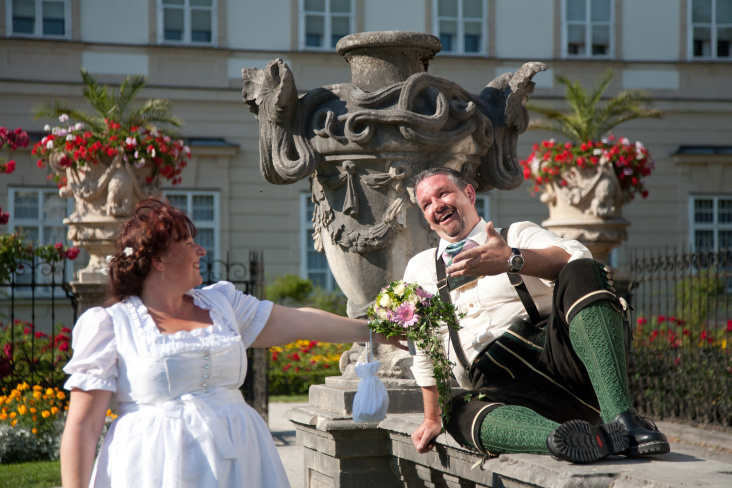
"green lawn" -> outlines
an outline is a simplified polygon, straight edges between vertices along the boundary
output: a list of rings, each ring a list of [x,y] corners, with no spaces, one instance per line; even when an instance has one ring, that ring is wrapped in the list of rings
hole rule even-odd
[[[61,487],[60,465],[59,461],[49,461],[47,462],[34,462],[14,464],[0,464],[0,487],[45,488]]]

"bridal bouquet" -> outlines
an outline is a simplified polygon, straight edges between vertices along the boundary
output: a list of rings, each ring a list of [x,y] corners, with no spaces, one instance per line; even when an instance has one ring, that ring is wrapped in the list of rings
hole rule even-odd
[[[444,350],[439,330],[443,325],[456,330],[460,328],[454,305],[443,301],[439,297],[428,292],[418,285],[401,281],[394,281],[380,291],[374,304],[367,311],[370,329],[387,337],[394,336],[403,336],[412,341],[431,359],[439,395],[439,403],[445,423],[449,420],[449,408],[451,377],[451,365]]]

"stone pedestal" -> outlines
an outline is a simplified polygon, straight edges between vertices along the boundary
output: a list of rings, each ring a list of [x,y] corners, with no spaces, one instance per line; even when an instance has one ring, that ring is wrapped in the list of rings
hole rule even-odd
[[[388,432],[378,427],[379,423],[357,423],[352,420],[352,407],[357,388],[358,381],[341,377],[328,377],[325,385],[315,385],[310,388],[308,406],[291,410],[288,417],[295,425],[298,444],[304,446],[305,486],[309,488],[387,488],[404,486],[388,447]],[[389,415],[421,410],[421,391],[412,380],[386,379],[385,383],[389,396]]]

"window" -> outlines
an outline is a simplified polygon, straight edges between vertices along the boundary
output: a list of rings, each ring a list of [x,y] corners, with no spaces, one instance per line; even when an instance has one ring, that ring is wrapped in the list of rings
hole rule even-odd
[[[9,190],[9,210],[10,218],[8,225],[8,232],[21,231],[28,240],[33,241],[41,245],[53,244],[60,242],[66,245],[72,245],[67,239],[67,228],[62,221],[73,211],[73,199],[64,199],[59,196],[57,188],[11,188]],[[36,283],[44,283],[69,281],[73,279],[74,266],[68,260],[64,276],[58,275],[51,277],[48,268],[40,265],[36,270]],[[23,284],[30,284],[33,277],[29,274],[16,274],[16,283]],[[41,289],[41,293],[50,293],[50,289],[46,290]],[[20,291],[31,293],[21,287]],[[84,258],[77,258],[78,263]]]
[[[314,286],[330,292],[339,290],[328,264],[325,254],[315,250],[313,239],[313,225],[312,220],[314,208],[310,193],[301,193],[301,200],[301,277],[309,279]]]
[[[732,196],[701,196],[692,198],[692,243],[694,251],[715,251],[732,249]]]
[[[612,56],[613,45],[612,41],[613,7],[613,0],[564,0],[564,18],[565,22],[564,35],[565,55],[569,57],[602,57],[606,58]]]
[[[302,49],[317,49],[330,50],[336,47],[338,40],[354,31],[353,20],[354,4],[353,0],[300,0],[300,38],[300,44]]]
[[[197,44],[206,44],[211,45],[215,44],[217,0],[159,0],[159,41],[166,43]]]
[[[182,210],[189,216],[196,226],[197,234],[195,241],[205,249],[207,254],[202,260],[201,273],[205,282],[217,281],[209,278],[217,278],[219,273],[220,247],[220,226],[219,203],[219,193],[214,191],[189,191],[171,190],[164,192],[164,196],[169,200],[171,204]]]
[[[691,197],[691,238],[693,252],[716,252],[725,251],[732,252],[732,195],[726,196],[705,196]],[[732,277],[729,277],[732,270],[728,265],[726,269],[727,275],[727,292],[732,294]]]
[[[442,52],[460,54],[476,54],[484,52],[484,44],[487,9],[485,0],[437,0],[435,4],[435,28],[442,45]]]
[[[490,201],[490,195],[476,195],[476,201],[475,206],[479,216],[487,222],[491,220]],[[493,222],[498,228],[502,225],[506,225],[508,223],[497,222]]]
[[[9,9],[8,22],[8,31],[11,35],[39,37],[68,38],[70,30],[69,21],[70,16],[68,0],[8,0],[7,4]]]
[[[693,58],[708,59],[731,59],[730,44],[732,40],[732,0],[691,0],[691,33],[690,37],[692,44],[691,49]]]

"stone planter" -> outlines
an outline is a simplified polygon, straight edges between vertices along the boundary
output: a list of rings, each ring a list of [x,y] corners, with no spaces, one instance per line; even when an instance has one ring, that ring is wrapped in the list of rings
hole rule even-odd
[[[561,237],[569,239],[576,239],[589,248],[596,260],[606,263],[612,250],[620,245],[627,237],[626,228],[631,223],[622,217],[622,205],[627,202],[613,168],[607,160],[602,159],[597,166],[582,168],[577,167],[561,175],[567,183],[565,187],[555,183],[546,184],[540,199],[549,207],[549,219],[542,222],[542,226],[550,230]]]
[[[124,222],[131,214],[136,204],[147,196],[160,193],[160,185],[157,177],[151,184],[147,180],[151,173],[148,167],[136,168],[123,160],[121,155],[101,161],[97,164],[88,167],[83,171],[63,167],[58,164],[59,158],[54,155],[49,159],[49,165],[58,175],[66,178],[67,184],[59,189],[59,195],[64,198],[74,198],[75,204],[74,212],[63,222],[69,226],[68,238],[73,244],[86,250],[89,255],[89,263],[84,269],[77,271],[72,287],[79,296],[79,313],[91,306],[98,304],[104,298],[108,281],[107,272],[108,268],[107,257],[115,253],[115,243]]]

